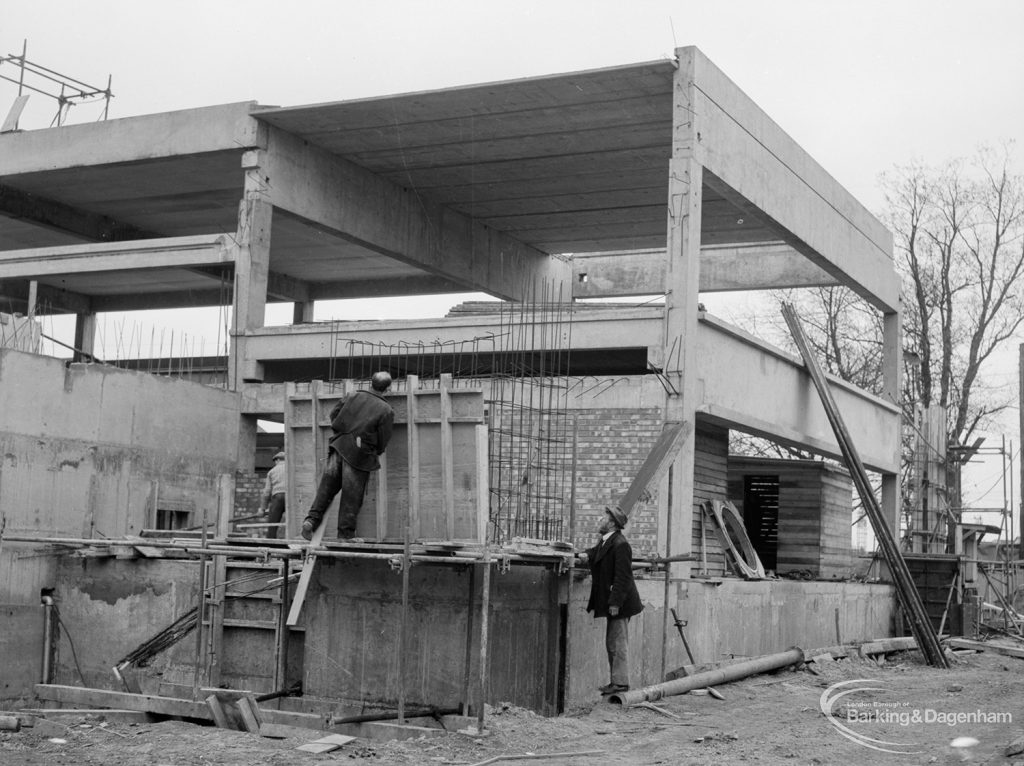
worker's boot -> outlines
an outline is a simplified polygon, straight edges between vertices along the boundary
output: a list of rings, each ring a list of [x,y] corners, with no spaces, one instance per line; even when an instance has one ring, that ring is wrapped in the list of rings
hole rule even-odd
[[[303,522],[301,529],[301,535],[306,541],[311,540],[315,527],[315,523],[311,519],[307,518]]]

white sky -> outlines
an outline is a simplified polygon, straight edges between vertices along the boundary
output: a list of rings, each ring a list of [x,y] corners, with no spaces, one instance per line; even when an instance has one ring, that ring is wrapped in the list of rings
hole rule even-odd
[[[26,38],[30,60],[102,88],[113,75],[112,118],[247,100],[279,105],[316,103],[633,63],[672,56],[676,46],[696,45],[857,198],[873,211],[880,209],[879,173],[916,158],[932,164],[971,154],[980,143],[1021,137],[1024,119],[1024,3],[1020,0],[716,0],[664,2],[657,0],[518,0],[514,2],[399,0],[375,3],[346,1],[182,0],[160,3],[131,0],[0,0],[0,55],[20,54]],[[20,124],[24,128],[48,126],[54,109],[33,96]],[[73,109],[71,122],[97,119],[98,105]],[[0,80],[0,110],[5,113],[17,87]],[[1016,347],[1004,370],[992,372],[1016,384]],[[207,335],[205,352],[212,353],[216,332]],[[1009,433],[1016,436],[1016,413],[1012,414]],[[12,75],[14,67],[0,66],[0,74]],[[979,491],[996,480],[981,478]],[[137,335],[151,336],[148,324]]]

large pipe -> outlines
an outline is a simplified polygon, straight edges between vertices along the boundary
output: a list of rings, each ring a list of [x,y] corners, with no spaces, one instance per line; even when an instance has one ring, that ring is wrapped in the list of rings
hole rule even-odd
[[[795,647],[783,652],[765,656],[727,666],[723,668],[704,672],[678,679],[633,690],[617,693],[610,696],[610,701],[629,707],[645,701],[653,701],[707,687],[719,685],[761,673],[783,668],[804,661],[804,652],[799,648]]]

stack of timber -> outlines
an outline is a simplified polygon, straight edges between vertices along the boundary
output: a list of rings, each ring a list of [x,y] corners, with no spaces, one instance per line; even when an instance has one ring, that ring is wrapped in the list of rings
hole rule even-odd
[[[872,489],[866,470],[852,441],[821,369],[812,353],[799,319],[791,305],[783,304],[783,315],[814,383],[865,508],[881,550],[893,576],[899,603],[907,616],[919,645],[929,664],[948,669],[949,663],[926,612],[908,569]]]

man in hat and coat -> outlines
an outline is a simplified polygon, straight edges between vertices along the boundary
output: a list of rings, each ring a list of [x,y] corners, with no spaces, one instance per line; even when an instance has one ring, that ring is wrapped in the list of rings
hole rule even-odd
[[[580,555],[580,561],[590,566],[592,580],[591,591],[587,611],[593,612],[595,618],[606,617],[606,647],[610,671],[610,682],[598,690],[604,695],[629,690],[628,643],[628,624],[631,617],[641,612],[643,608],[633,577],[631,548],[622,531],[628,519],[619,506],[606,506],[604,517],[598,529],[601,539],[597,544]]]
[[[285,456],[285,452],[277,452],[273,457],[274,464],[267,473],[260,505],[260,513],[268,512],[268,523],[276,524],[282,521],[286,505],[287,475]],[[278,538],[278,527],[268,527],[266,535],[269,538]]]

